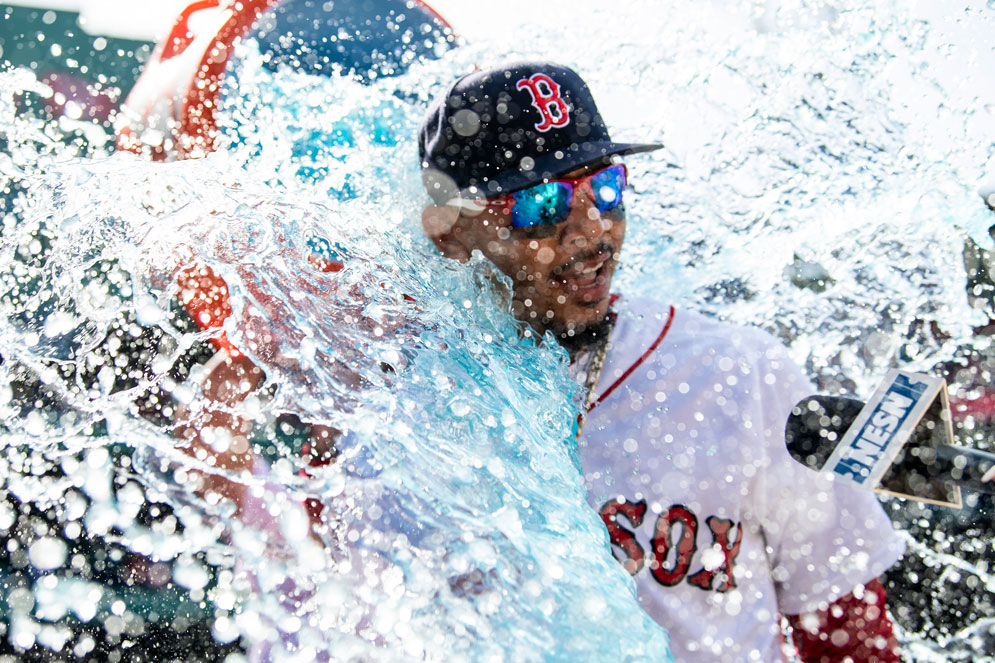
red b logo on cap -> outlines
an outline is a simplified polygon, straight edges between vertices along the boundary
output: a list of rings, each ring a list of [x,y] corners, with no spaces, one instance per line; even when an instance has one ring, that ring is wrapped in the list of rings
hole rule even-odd
[[[537,73],[529,77],[519,80],[516,85],[516,89],[527,89],[532,97],[532,103],[539,111],[543,118],[543,121],[535,125],[536,131],[545,132],[554,127],[562,127],[568,124],[570,120],[570,109],[560,95],[560,86],[545,74]]]

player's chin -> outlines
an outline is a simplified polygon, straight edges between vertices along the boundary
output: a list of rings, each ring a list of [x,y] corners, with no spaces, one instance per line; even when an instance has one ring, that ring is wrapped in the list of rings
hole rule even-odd
[[[572,353],[603,339],[610,331],[611,324],[607,303],[603,309],[593,306],[564,307],[558,316],[548,324],[545,330],[552,333],[559,343]]]
[[[563,307],[557,326],[565,329],[569,329],[579,332],[588,327],[600,324],[607,315],[609,306],[608,295],[597,300],[579,299],[568,300],[567,305]]]

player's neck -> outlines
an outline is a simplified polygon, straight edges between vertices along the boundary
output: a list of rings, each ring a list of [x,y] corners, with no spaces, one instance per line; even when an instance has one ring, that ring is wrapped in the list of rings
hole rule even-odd
[[[573,361],[582,353],[600,348],[608,342],[616,317],[615,312],[609,311],[607,315],[599,321],[579,329],[550,329],[561,346],[565,348]]]

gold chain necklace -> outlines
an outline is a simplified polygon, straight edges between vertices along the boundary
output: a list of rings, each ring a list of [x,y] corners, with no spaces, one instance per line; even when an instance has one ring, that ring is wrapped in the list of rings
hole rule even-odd
[[[585,396],[581,411],[578,416],[578,421],[576,437],[579,438],[588,413],[592,408],[595,402],[597,394],[596,390],[608,350],[610,337],[614,326],[615,315],[610,313],[610,323],[606,332],[594,351],[588,366],[584,383]]]

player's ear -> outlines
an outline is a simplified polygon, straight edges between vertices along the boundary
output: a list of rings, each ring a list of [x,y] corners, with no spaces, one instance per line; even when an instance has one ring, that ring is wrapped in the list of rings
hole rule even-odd
[[[456,229],[456,223],[459,217],[459,209],[453,206],[443,206],[429,205],[422,212],[422,223],[425,232],[444,256],[464,262],[469,259],[471,252],[469,248],[463,244]]]

